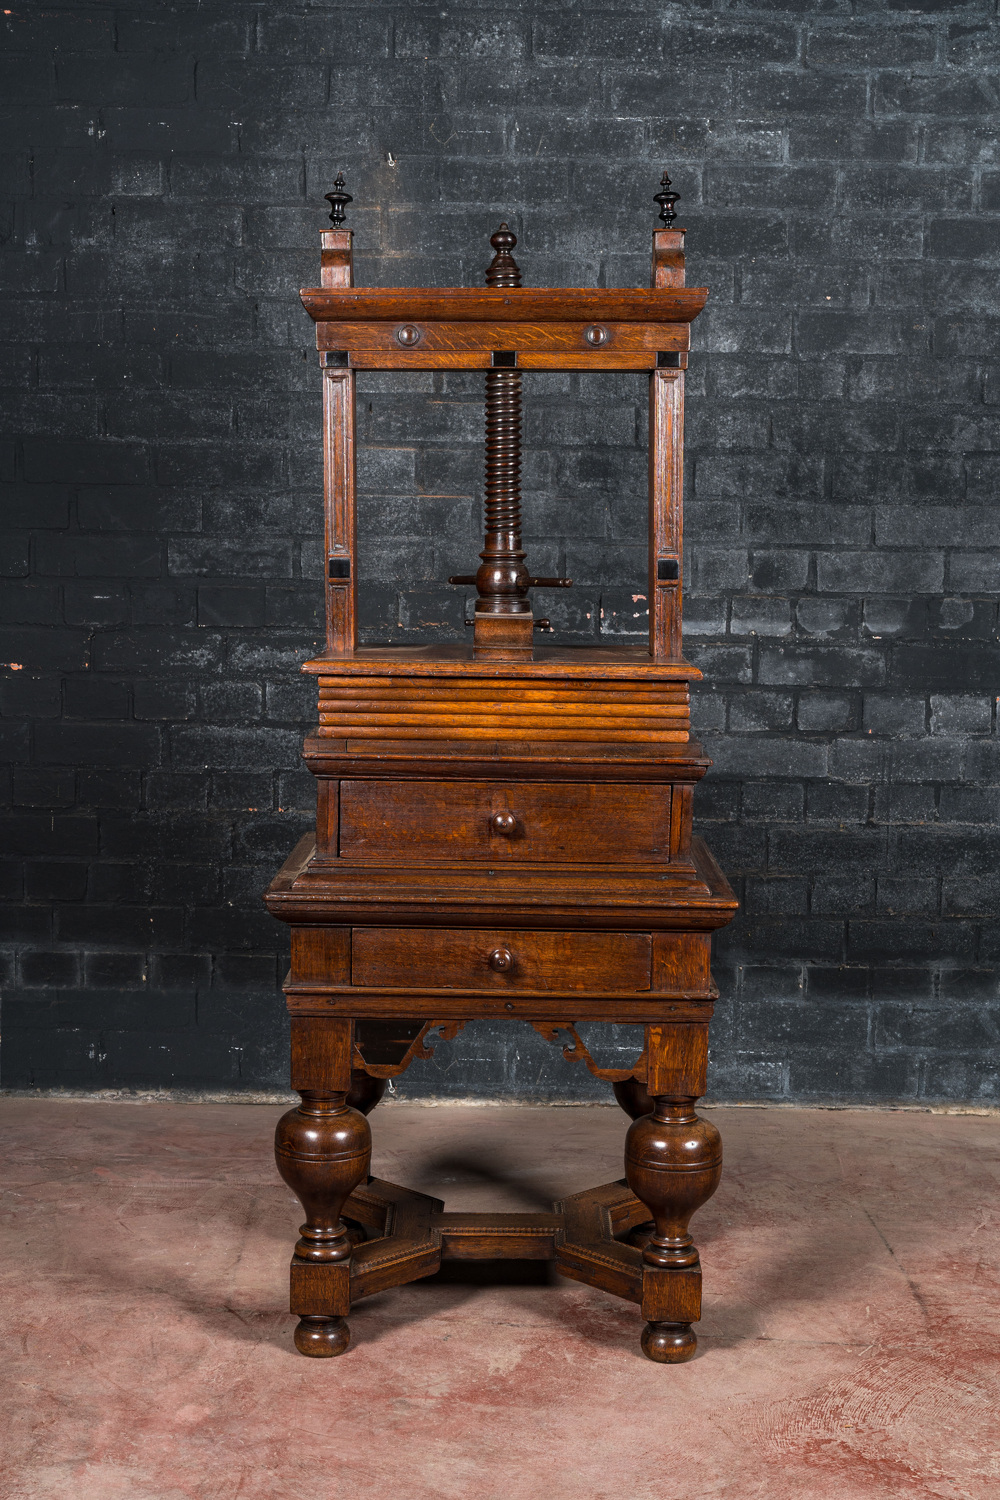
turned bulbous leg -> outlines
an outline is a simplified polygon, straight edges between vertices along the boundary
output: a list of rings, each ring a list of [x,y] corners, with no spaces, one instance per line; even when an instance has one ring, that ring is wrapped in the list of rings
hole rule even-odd
[[[346,1351],[350,1342],[350,1330],[344,1317],[331,1317],[306,1315],[301,1318],[294,1332],[294,1342],[299,1352],[309,1357],[320,1358],[334,1357]]]
[[[329,1357],[343,1352],[349,1344],[349,1331],[342,1315],[348,1309],[349,1263],[352,1246],[341,1215],[343,1206],[357,1184],[368,1176],[372,1136],[365,1116],[347,1104],[347,1093],[302,1092],[302,1104],[281,1117],[276,1130],[275,1153],[279,1172],[301,1202],[307,1216],[295,1248],[293,1263],[293,1309],[302,1315],[294,1340],[301,1353],[316,1357]],[[306,1305],[295,1305],[296,1268],[329,1267],[336,1272],[326,1277],[327,1291],[317,1294],[312,1280],[304,1280]],[[320,1307],[310,1305],[316,1295],[321,1295]]]
[[[714,1125],[696,1115],[694,1098],[671,1098],[655,1097],[653,1112],[636,1118],[627,1134],[625,1158],[626,1180],[633,1193],[651,1212],[655,1230],[642,1251],[645,1266],[670,1275],[648,1277],[644,1280],[644,1311],[655,1304],[661,1315],[650,1317],[641,1339],[646,1356],[658,1362],[677,1363],[691,1358],[696,1351],[696,1338],[690,1324],[700,1315],[700,1258],[688,1229],[690,1218],[714,1193],[720,1181],[722,1160],[721,1137]],[[645,1280],[650,1282],[648,1299]]]
[[[660,1363],[681,1363],[692,1359],[697,1349],[697,1338],[690,1324],[679,1324],[651,1321],[645,1324],[641,1337],[641,1348],[648,1359]]]

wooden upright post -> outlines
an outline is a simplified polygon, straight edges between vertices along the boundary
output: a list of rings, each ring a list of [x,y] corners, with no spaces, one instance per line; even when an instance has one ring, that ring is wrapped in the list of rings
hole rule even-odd
[[[355,435],[355,372],[349,367],[347,355],[327,350],[321,357],[324,368],[323,399],[325,529],[325,573],[327,648],[333,654],[347,654],[355,650],[357,642],[356,617],[357,569],[355,515],[356,440]],[[342,228],[346,204],[354,200],[344,190],[344,178],[340,173],[328,198],[334,229],[321,232],[321,285],[325,288],[353,287],[353,231]]]
[[[683,369],[678,355],[676,367],[657,367],[650,376],[649,421],[649,609],[650,655],[657,660],[681,657],[683,430]],[[665,227],[653,231],[651,286],[654,290],[685,286],[684,229],[672,227],[678,194],[669,191],[671,181],[664,171],[660,191],[653,200],[660,204],[660,218]]]

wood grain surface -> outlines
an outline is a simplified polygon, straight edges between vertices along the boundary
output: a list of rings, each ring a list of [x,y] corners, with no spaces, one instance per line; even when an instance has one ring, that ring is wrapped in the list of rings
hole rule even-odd
[[[355,928],[352,938],[352,983],[362,987],[405,986],[425,977],[437,987],[482,990],[582,991],[594,989],[630,993],[650,988],[651,938],[649,934],[528,931],[509,928],[459,929]],[[511,965],[502,971],[491,966],[491,955],[509,953]]]
[[[343,858],[395,863],[426,859],[593,861],[604,858],[614,863],[670,859],[670,787],[604,784],[420,782],[400,781],[342,781],[340,788],[339,854]]]

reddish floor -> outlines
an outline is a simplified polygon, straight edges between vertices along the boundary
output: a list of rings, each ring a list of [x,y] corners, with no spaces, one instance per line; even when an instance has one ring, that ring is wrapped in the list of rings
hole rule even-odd
[[[294,1352],[286,1306],[287,1261],[300,1213],[272,1166],[269,1138],[280,1107],[7,1100],[2,1107],[8,1158],[2,1274],[1,1500],[494,1500],[815,1500],[995,1500],[1000,1492],[1000,1161],[996,1117],[781,1110],[712,1110],[727,1146],[724,1185],[696,1221],[707,1287],[699,1356],[687,1366],[655,1366],[640,1355],[638,1309],[578,1284],[423,1282],[372,1298],[352,1313],[353,1348],[336,1361],[309,1361]],[[626,1118],[613,1108],[470,1108],[383,1104],[374,1115],[376,1173],[447,1197],[451,1207],[546,1207],[561,1194],[619,1177]]]

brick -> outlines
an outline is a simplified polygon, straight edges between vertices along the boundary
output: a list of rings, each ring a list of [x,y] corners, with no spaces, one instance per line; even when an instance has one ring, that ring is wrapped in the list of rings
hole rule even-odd
[[[634,18],[617,15],[612,9],[599,14],[565,20],[539,20],[533,24],[532,49],[535,56],[543,59],[586,58],[648,62],[651,52],[658,53],[662,44],[657,23],[645,26],[635,24]]]
[[[51,627],[26,626],[5,629],[0,640],[0,648],[12,671],[38,671],[81,670],[87,666],[88,636],[81,631]]]
[[[848,1057],[838,1052],[799,1057],[793,1060],[789,1069],[789,1088],[802,1095],[820,1100],[843,1100],[859,1097],[887,1103],[914,1097],[917,1086],[916,1064],[906,1056],[871,1056],[863,1054]]]
[[[835,961],[842,955],[844,942],[842,921],[805,918],[759,916],[748,920],[745,925],[744,940],[746,952],[753,955],[769,955],[801,958],[806,953],[812,954],[821,960]]]
[[[262,707],[262,692],[259,684],[240,682],[224,682],[204,685],[200,693],[200,704],[203,717],[211,723],[230,722],[246,723],[260,718]]]
[[[717,773],[731,775],[788,777],[819,776],[826,773],[828,759],[826,747],[785,737],[779,738],[763,737],[748,739],[734,735],[723,737],[706,733],[703,738]]]
[[[845,593],[880,593],[905,592],[934,593],[940,591],[944,577],[944,557],[938,552],[922,553],[914,550],[903,552],[838,553],[817,558],[817,586],[822,592]]]
[[[177,104],[186,102],[194,93],[194,70],[191,59],[167,55],[149,56],[118,54],[100,56],[78,54],[69,59],[56,58],[56,95],[61,103],[136,105]]]
[[[66,679],[63,690],[63,710],[66,718],[91,719],[123,719],[129,717],[129,693],[128,684],[88,674]]]
[[[739,77],[736,88],[737,107],[758,118],[774,115],[781,117],[791,114],[862,115],[864,111],[865,91],[862,79],[794,71],[784,72],[776,71],[763,71],[755,77]]]
[[[179,943],[183,929],[181,909],[118,906],[102,907],[90,902],[85,906],[65,906],[57,908],[56,929],[60,941],[73,944],[118,945],[144,951],[145,946],[174,946]]]
[[[995,561],[988,554],[956,552],[951,554],[948,560],[948,584],[952,588],[971,593],[988,593],[992,591],[996,580]]]
[[[893,654],[889,682],[899,686],[916,687],[918,682],[923,690],[938,692],[954,691],[972,693],[995,692],[1000,666],[1000,647],[984,644],[943,642],[932,645],[907,644],[898,646]]]
[[[804,355],[828,355],[836,353],[889,354],[919,353],[926,350],[929,334],[927,325],[915,322],[912,315],[880,313],[853,314],[840,311],[800,312],[796,318],[795,347]]]
[[[62,529],[68,525],[70,493],[68,486],[56,485],[24,484],[20,485],[6,484],[2,498],[4,514],[9,526],[36,530],[44,528]]]
[[[995,788],[965,787],[943,787],[940,794],[939,813],[941,822],[980,823],[994,824],[1000,821],[1000,792]]]
[[[204,15],[200,13],[164,12],[159,14],[125,14],[119,19],[116,32],[117,48],[120,52],[145,52],[164,53],[174,51],[201,53],[223,52],[229,54],[244,52],[249,48],[249,33],[247,20],[241,17]]]
[[[75,779],[72,771],[55,771],[24,767],[16,769],[13,777],[12,796],[13,806],[53,808],[73,806],[75,798]]]
[[[980,114],[990,106],[986,103],[991,88],[988,76],[977,77],[972,73],[930,74],[885,71],[879,74],[875,94],[875,114],[906,114],[958,116]]]
[[[799,628],[807,634],[818,639],[824,639],[851,634],[856,630],[858,621],[858,610],[855,602],[848,599],[805,598],[798,601],[795,607],[795,621]]]
[[[867,787],[846,786],[834,781],[812,781],[807,786],[807,818],[810,823],[834,822],[843,827],[849,824],[864,824],[868,822],[869,808],[869,791]]]
[[[922,637],[925,633],[926,611],[922,601],[902,598],[875,598],[864,599],[862,607],[863,627],[874,638],[879,639],[885,636],[910,637]]]
[[[781,539],[798,546],[820,543],[843,546],[862,546],[870,539],[871,513],[866,507],[855,505],[828,505],[812,503],[769,504],[771,503],[748,503],[746,510],[747,527],[760,540]]]
[[[94,725],[63,723],[45,723],[38,726],[36,732],[36,755],[41,764],[100,766],[129,766],[158,764],[160,752],[159,732],[155,729],[125,724]]]
[[[932,694],[930,698],[930,730],[932,734],[988,734],[991,728],[993,707],[992,698],[985,696],[974,697],[950,694]]]
[[[848,953],[851,960],[890,959],[968,959],[974,954],[975,934],[971,924],[955,920],[919,920],[908,918],[895,920],[862,920],[849,922]]]
[[[60,607],[58,585],[19,581],[5,584],[0,599],[0,618],[6,623],[18,625],[45,624],[59,617]],[[8,577],[16,576],[15,569],[21,573],[20,555],[9,561],[4,573]],[[28,573],[28,544],[26,539],[23,545],[23,574]]]
[[[745,818],[756,818],[767,822],[782,821],[800,821],[803,815],[803,787],[799,784],[786,784],[771,782],[757,783],[749,782],[744,784],[742,792],[742,810]]]
[[[877,686],[884,680],[885,662],[881,652],[833,647],[776,647],[762,649],[759,670],[759,681],[774,686]]]
[[[204,671],[217,670],[221,663],[224,638],[216,632],[141,628],[106,633],[97,639],[94,654],[94,665],[99,670],[131,672],[154,672],[163,670]]]
[[[0,380],[24,447],[0,443],[4,514],[14,527],[2,608],[18,630],[0,690],[15,766],[9,868],[22,940],[33,954],[52,953],[52,907],[98,911],[94,938],[77,916],[81,964],[53,1010],[40,984],[5,1002],[5,1076],[89,1086],[272,1077],[283,1086],[284,1040],[273,995],[287,935],[260,911],[259,888],[307,823],[315,786],[297,757],[313,691],[295,670],[322,638],[317,371],[294,288],[315,279],[321,201],[339,157],[348,173],[360,284],[478,281],[488,232],[476,216],[516,212],[529,283],[644,285],[647,259],[626,225],[648,213],[653,182],[634,171],[665,119],[688,238],[690,283],[712,287],[688,370],[687,643],[708,677],[693,706],[715,764],[698,795],[699,814],[749,913],[719,943],[724,994],[755,1000],[743,1013],[720,1004],[711,1086],[742,1098],[980,1097],[995,1084],[972,1029],[949,1049],[938,1007],[995,1002],[995,822],[995,500],[998,483],[995,282],[1000,175],[989,53],[994,27],[976,5],[943,18],[936,0],[890,0],[889,12],[834,1],[818,21],[787,8],[632,14],[365,9],[276,11],[258,22],[209,0],[198,7],[103,14],[23,12],[2,23],[20,50],[5,58],[8,140],[0,184],[20,205],[0,213],[10,283],[23,289],[0,313]],[[480,539],[482,376],[421,373],[359,377],[363,627],[369,640],[465,640],[466,595],[441,581],[472,566]],[[578,588],[543,604],[566,641],[640,641],[644,617],[644,424],[642,380],[554,375],[525,380],[529,567],[579,574]],[[168,999],[196,985],[219,1002],[180,1048]],[[901,956],[913,922],[962,933],[959,955]],[[580,224],[580,196],[619,205],[621,225]],[[107,1022],[100,1064],[67,1028]],[[156,949],[133,913],[164,913]],[[926,1030],[902,1030],[905,1006],[927,1015]],[[871,957],[844,964],[851,942],[869,942]]]
[[[862,728],[871,733],[898,736],[921,735],[926,732],[927,711],[925,698],[879,693],[865,693],[863,703]]]
[[[172,721],[189,719],[195,716],[197,709],[197,691],[192,683],[181,681],[145,677],[135,682],[133,689],[133,712],[136,719],[151,721],[161,720]]]
[[[80,958],[74,953],[57,951],[28,951],[21,954],[19,963],[21,982],[26,987],[58,988],[75,986],[79,982]]]
[[[122,538],[108,539],[75,535],[46,535],[38,539],[36,546],[36,565],[39,573],[67,577],[158,577],[162,570],[162,545],[159,538]]]
[[[736,732],[760,732],[791,728],[794,704],[791,695],[756,691],[731,697],[729,712],[729,727]]]
[[[104,583],[100,584],[75,583],[67,581],[62,587],[64,620],[69,625],[109,626],[126,624],[129,617],[129,598],[124,586]]]
[[[831,693],[802,693],[799,698],[796,712],[797,728],[806,733],[847,731],[857,727],[855,702],[849,695]]]
[[[301,751],[301,736],[297,730],[269,728],[251,729],[181,726],[173,731],[171,737],[173,760],[179,766],[206,767],[227,770],[235,763],[252,770],[267,770],[296,767]]]
[[[871,876],[820,874],[813,879],[810,900],[810,913],[817,915],[859,915],[874,911],[875,881]],[[811,970],[810,988],[816,993],[821,993],[821,979]],[[836,993],[843,993],[846,987],[838,977],[835,986]],[[866,993],[867,975],[862,985],[860,976],[858,994]]]

